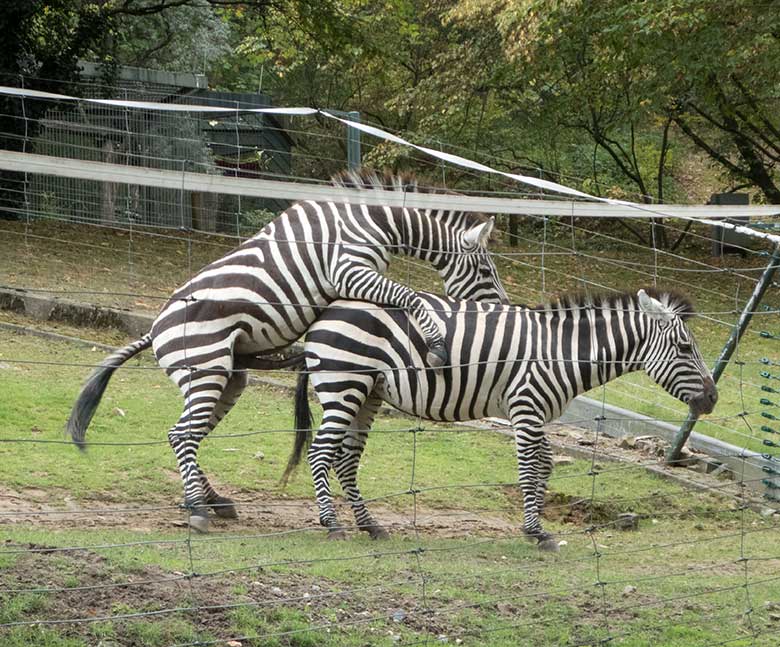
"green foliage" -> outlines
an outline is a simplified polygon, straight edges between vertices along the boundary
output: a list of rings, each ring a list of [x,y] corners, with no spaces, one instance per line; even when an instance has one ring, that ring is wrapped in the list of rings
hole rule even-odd
[[[777,36],[780,17],[772,4],[741,0],[729,3],[727,12],[722,5],[704,0],[664,0],[647,4],[620,0],[551,3],[541,0],[514,2],[461,0],[451,14],[460,21],[486,20],[500,29],[507,63],[514,74],[508,89],[522,103],[532,103],[563,126],[584,129],[643,194],[652,193],[665,165],[663,142],[667,136],[677,139],[682,135],[737,180],[760,188],[766,197],[776,202],[779,195],[772,169],[779,159],[777,81],[780,65]],[[656,159],[649,158],[649,170],[638,153],[637,143],[651,135]],[[661,197],[663,186],[657,185],[656,194]],[[677,127],[664,135],[670,123]]]

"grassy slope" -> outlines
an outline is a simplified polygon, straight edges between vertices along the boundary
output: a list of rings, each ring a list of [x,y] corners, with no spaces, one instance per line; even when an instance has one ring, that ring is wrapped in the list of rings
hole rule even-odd
[[[537,303],[560,291],[584,288],[587,282],[615,289],[632,289],[657,282],[659,286],[676,288],[694,297],[698,309],[723,323],[698,318],[692,325],[706,360],[713,365],[736,319],[735,304],[744,302],[752,289],[752,283],[735,275],[730,269],[763,266],[767,258],[754,254],[746,258],[732,257],[716,260],[709,257],[709,243],[697,237],[674,254],[654,253],[636,244],[589,229],[590,223],[578,225],[573,240],[568,225],[549,226],[546,235],[540,228],[526,227],[517,248],[510,248],[496,261],[511,296],[518,302]],[[0,284],[61,290],[75,300],[156,312],[176,285],[181,284],[194,271],[228,251],[236,241],[226,237],[138,231],[130,232],[37,221],[28,228],[22,223],[2,222],[0,240]],[[760,406],[759,399],[768,395],[759,388],[768,382],[758,374],[767,367],[757,363],[761,357],[777,357],[777,341],[759,338],[759,330],[777,331],[778,314],[756,316],[734,357],[744,364],[731,363],[720,382],[720,403],[713,415],[699,423],[696,430],[751,449],[764,452],[762,425],[773,425],[759,414],[765,409],[780,417],[780,408]],[[676,424],[684,418],[687,409],[656,386],[642,374],[631,374],[589,395]],[[419,289],[441,291],[439,279],[422,264],[398,261],[391,266],[392,276]],[[723,271],[701,273],[700,261]],[[777,308],[776,290],[770,290],[766,301]],[[757,277],[758,271],[742,272]],[[572,245],[578,255],[571,255]]]
[[[155,588],[142,600],[111,593],[108,600],[84,602],[81,594],[0,594],[0,623],[30,618],[99,615],[102,603],[111,615],[225,601],[252,604],[199,617],[187,613],[68,626],[0,630],[0,644],[64,646],[88,644],[157,645],[244,635],[293,632],[244,644],[269,645],[397,645],[393,635],[411,643],[442,634],[470,645],[551,645],[599,639],[608,624],[616,644],[690,646],[735,639],[734,645],[775,645],[765,602],[780,600],[780,582],[759,582],[777,576],[776,560],[739,562],[740,556],[773,558],[776,530],[765,520],[724,501],[692,493],[635,469],[606,471],[594,479],[587,461],[557,468],[551,485],[555,497],[594,498],[594,522],[610,521],[616,512],[633,509],[645,515],[640,533],[623,534],[605,527],[591,535],[582,532],[591,523],[586,510],[578,523],[551,520],[547,524],[569,542],[559,557],[540,556],[534,547],[513,537],[486,539],[477,527],[453,540],[403,533],[387,544],[375,544],[360,536],[340,545],[326,542],[318,530],[263,538],[226,532],[186,542],[187,531],[57,530],[45,525],[7,524],[2,533],[8,545],[88,545],[165,540],[176,542],[94,550],[78,554],[99,570],[96,581],[73,555],[0,553],[1,587],[74,586],[195,571],[205,574],[194,585],[164,599]],[[143,360],[116,374],[88,435],[93,441],[163,441],[160,446],[92,447],[83,455],[70,445],[0,443],[0,485],[19,490],[36,487],[49,493],[49,503],[98,501],[118,507],[177,503],[181,492],[164,435],[180,404],[175,388],[149,363]],[[13,360],[92,364],[103,354],[0,331],[0,383],[0,438],[62,440],[62,423],[88,367],[17,363]],[[468,509],[484,517],[520,514],[513,488],[463,488],[459,485],[515,480],[513,454],[510,439],[483,432],[464,434],[437,433],[435,427],[418,437],[414,487],[444,487],[417,497],[426,510]],[[276,484],[289,448],[289,432],[210,440],[202,453],[202,465],[221,484],[239,492],[242,499],[311,496],[311,485],[302,469],[283,495]],[[411,484],[412,433],[377,433],[370,440],[360,478],[366,497],[381,497],[406,490]],[[272,390],[252,388],[219,430],[223,434],[290,428],[288,397]],[[305,601],[265,604],[274,582],[288,595],[359,588],[360,592],[307,605]],[[754,627],[761,635],[753,641],[745,616],[745,566],[748,570]],[[385,505],[409,512],[411,496],[387,498]],[[377,428],[410,428],[408,419],[380,419]],[[342,628],[307,630],[334,621]],[[42,580],[36,573],[55,567],[57,572]],[[400,608],[407,616],[401,623],[390,618]],[[252,458],[259,448],[266,454],[263,462]],[[120,406],[125,417],[111,413]]]

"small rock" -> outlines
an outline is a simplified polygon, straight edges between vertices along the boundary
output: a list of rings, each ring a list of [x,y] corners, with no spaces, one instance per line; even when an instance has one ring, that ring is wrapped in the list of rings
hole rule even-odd
[[[242,647],[242,643],[239,641],[235,640],[231,640],[226,643],[227,647]]]
[[[283,591],[279,587],[275,586],[271,588],[271,592],[275,595],[279,596],[283,595]]]
[[[443,634],[442,634],[438,636],[437,637],[437,641],[441,643],[445,643],[449,642],[449,640],[447,636]]]
[[[311,589],[314,591],[320,591],[321,589],[322,588],[318,585],[315,584],[311,585]]]
[[[767,518],[771,517],[777,513],[777,510],[772,508],[766,507],[761,509],[760,514],[763,518]]]
[[[254,458],[258,460],[264,460],[265,456],[263,452],[261,451],[259,451],[254,454]]]
[[[553,462],[554,466],[567,465],[571,465],[575,462],[573,458],[568,456],[564,456],[553,456]]]
[[[636,437],[626,436],[620,441],[619,447],[627,449],[636,449]]]
[[[632,513],[620,513],[615,522],[615,527],[620,530],[629,531],[634,531],[639,529],[639,515]]]
[[[770,620],[775,622],[780,621],[780,614],[776,613],[770,613],[769,612],[768,617]]]
[[[311,598],[311,594],[307,592],[304,592],[302,596],[303,599],[306,599]]]
[[[496,610],[504,614],[513,614],[515,611],[515,607],[507,602],[497,602],[496,605]]]
[[[98,352],[99,349],[95,346],[91,347],[91,352]]]
[[[625,597],[634,594],[637,590],[636,586],[628,585],[623,589],[622,594]]]
[[[397,623],[398,623],[402,622],[406,617],[406,613],[402,610],[400,609],[395,611],[392,615],[392,620]]]
[[[12,368],[13,367],[9,364],[4,362],[0,362],[0,370],[7,370]]]
[[[564,546],[568,545],[568,542],[565,540],[560,540],[558,543],[559,546]]]
[[[124,410],[118,407],[115,407],[112,411],[113,416],[126,417],[126,414]]]
[[[775,602],[771,601],[765,601],[763,605],[765,609],[770,611],[775,610],[780,610],[780,603]]]

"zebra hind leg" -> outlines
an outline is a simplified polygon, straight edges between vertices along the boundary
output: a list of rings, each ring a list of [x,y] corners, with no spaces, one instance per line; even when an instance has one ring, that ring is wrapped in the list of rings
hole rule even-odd
[[[209,431],[213,430],[220,421],[225,417],[235,404],[248,384],[248,373],[244,371],[237,371],[232,373],[212,413],[209,423]],[[233,500],[227,497],[219,495],[211,485],[199,465],[198,467],[204,494],[204,499],[206,503],[218,517],[231,520],[239,517]]]
[[[178,384],[184,395],[185,407],[177,423],[170,430],[168,434],[169,443],[176,457],[178,468],[184,487],[184,503],[189,512],[188,524],[198,532],[207,532],[209,523],[208,514],[207,491],[212,496],[216,494],[206,480],[208,490],[204,490],[204,478],[197,462],[197,452],[200,444],[210,430],[211,417],[228,382],[228,371],[223,369],[197,370],[192,371],[178,368],[170,371],[171,378]]]
[[[338,521],[329,482],[329,472],[342,452],[345,439],[350,430],[354,428],[364,406],[375,385],[375,378],[370,375],[354,375],[342,376],[331,372],[314,383],[315,390],[323,408],[323,416],[321,425],[309,449],[308,458],[314,483],[320,523],[329,530],[329,539],[346,539],[345,529]],[[338,383],[340,388],[334,389],[334,383]],[[343,381],[342,377],[350,378]]]
[[[361,409],[352,426],[342,444],[342,450],[335,464],[335,471],[344,492],[351,505],[358,529],[368,533],[371,538],[376,540],[387,539],[391,536],[372,516],[368,511],[357,485],[357,473],[361,456],[365,447],[368,432],[381,403],[381,398],[373,393]]]
[[[323,422],[323,426],[319,430],[310,447],[308,454],[308,459],[315,488],[316,499],[319,510],[319,521],[328,531],[328,540],[342,540],[347,538],[345,529],[339,522],[335,510],[329,482],[329,473],[341,445],[345,432],[344,427],[325,427]]]

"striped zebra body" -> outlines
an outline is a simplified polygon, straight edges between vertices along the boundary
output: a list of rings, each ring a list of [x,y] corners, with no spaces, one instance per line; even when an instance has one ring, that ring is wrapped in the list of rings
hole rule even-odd
[[[184,412],[168,434],[184,485],[185,502],[191,511],[190,524],[198,530],[207,530],[207,505],[220,516],[235,517],[233,502],[216,493],[196,462],[199,443],[233,407],[249,380],[244,368],[255,365],[262,355],[280,350],[299,338],[329,303],[338,298],[357,299],[408,310],[426,338],[426,365],[436,366],[446,360],[443,340],[435,320],[427,313],[426,304],[413,290],[383,276],[393,253],[401,253],[431,262],[441,275],[448,293],[461,298],[506,301],[506,296],[486,247],[493,221],[460,212],[440,212],[336,203],[301,202],[290,207],[253,238],[203,269],[173,295],[154,322],[145,344],[150,341],[158,362],[184,394]],[[83,440],[86,429],[115,364],[104,364],[89,380],[74,407],[68,426],[74,439]],[[353,174],[339,179],[340,185],[402,190],[416,190],[401,178]]]
[[[357,465],[373,418],[383,400],[407,413],[434,421],[464,421],[489,416],[508,417],[514,428],[520,487],[524,498],[524,531],[544,548],[558,547],[540,523],[540,512],[552,462],[551,447],[543,432],[543,425],[559,416],[575,396],[626,373],[643,369],[666,390],[698,412],[711,412],[717,397],[715,386],[684,321],[691,313],[690,303],[675,295],[660,292],[655,299],[642,292],[606,298],[565,298],[553,304],[535,308],[457,301],[424,294],[432,315],[443,328],[451,364],[438,372],[424,368],[425,342],[419,326],[402,311],[372,308],[362,303],[337,301],[308,331],[305,344],[306,372],[299,379],[299,389],[305,389],[308,375],[324,410],[322,424],[308,452],[322,523],[340,537],[342,533],[334,511],[327,477],[332,466],[356,515],[358,526],[379,537],[386,534],[367,511],[356,484]],[[298,414],[299,435],[306,433],[305,416]],[[288,471],[300,456],[292,455]]]

